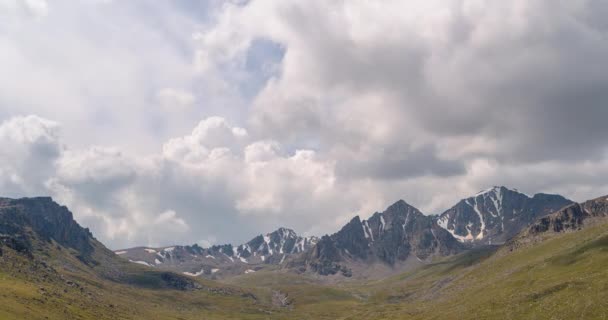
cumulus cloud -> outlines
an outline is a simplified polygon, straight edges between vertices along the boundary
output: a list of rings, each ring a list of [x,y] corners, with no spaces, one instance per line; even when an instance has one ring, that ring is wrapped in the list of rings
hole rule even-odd
[[[0,185],[12,195],[51,194],[73,208],[78,218],[113,247],[147,244],[239,242],[274,227],[287,226],[304,233],[319,234],[333,231],[355,214],[368,215],[402,198],[428,213],[439,213],[461,198],[492,185],[510,185],[528,193],[556,192],[580,201],[608,192],[604,177],[608,174],[607,109],[608,93],[608,25],[604,19],[608,3],[591,0],[529,0],[336,1],[254,0],[192,4],[186,1],[144,3],[136,2],[5,1],[0,3],[0,68],[12,76],[0,80]]]
[[[231,124],[221,117],[212,117],[202,120],[189,135],[171,139],[165,143],[161,153],[135,157],[115,148],[94,146],[83,150],[60,148],[61,140],[57,123],[34,116],[11,118],[0,125],[0,139],[4,162],[0,183],[15,190],[7,196],[21,196],[49,194],[73,210],[77,219],[91,228],[99,238],[113,247],[121,247],[138,244],[160,245],[174,242],[185,243],[200,241],[231,241],[235,239],[242,241],[264,230],[284,225],[299,225],[305,231],[312,231],[314,222],[322,213],[335,209],[332,199],[340,193],[335,183],[332,163],[318,158],[313,150],[282,151],[281,145],[273,141],[251,141],[245,129]],[[310,215],[309,208],[315,208],[317,215]]]
[[[268,38],[284,45],[286,49],[280,76],[269,83],[254,102],[253,124],[270,135],[279,132],[284,136],[316,134],[315,138],[331,143],[347,134],[358,134],[359,143],[365,143],[365,135],[377,131],[400,139],[405,145],[418,141],[434,142],[437,137],[451,136],[456,137],[482,136],[502,146],[489,155],[505,162],[531,162],[555,159],[577,160],[602,154],[606,129],[601,123],[608,111],[604,106],[607,79],[603,59],[608,48],[605,24],[598,24],[595,17],[607,7],[596,1],[547,1],[535,0],[506,2],[454,0],[415,2],[390,1],[377,4],[362,1],[336,2],[253,1],[244,6],[228,6],[214,30],[200,36],[205,46],[198,49],[222,59],[243,54],[254,38]],[[578,129],[583,125],[591,127],[588,133]],[[357,100],[367,101],[365,106],[357,106]]]
[[[25,116],[12,118],[0,123],[0,185],[6,196],[12,196],[24,194],[47,194],[44,190],[44,182],[55,172],[54,164],[61,152],[61,145],[59,139],[59,124],[36,116]]]

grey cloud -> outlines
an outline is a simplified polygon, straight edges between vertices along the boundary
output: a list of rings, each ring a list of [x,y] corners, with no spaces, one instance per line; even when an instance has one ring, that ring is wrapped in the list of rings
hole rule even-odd
[[[372,30],[358,29],[354,17],[341,14],[346,10],[361,12],[362,17],[375,17],[373,13],[365,12],[365,6],[357,2],[332,4],[333,10],[321,10],[322,4],[302,4],[288,3],[278,6],[275,19],[288,31],[263,30],[258,33],[286,43],[287,50],[282,78],[267,87],[254,111],[255,126],[262,128],[265,132],[305,136],[316,134],[315,138],[332,145],[336,136],[344,137],[334,118],[336,113],[349,113],[349,108],[335,108],[346,98],[374,94],[392,98],[392,103],[367,107],[370,114],[386,112],[387,108],[400,110],[405,125],[421,129],[415,134],[422,139],[475,135],[485,136],[496,141],[500,146],[499,150],[485,155],[504,162],[531,162],[558,159],[573,161],[601,157],[605,145],[606,127],[601,124],[608,111],[604,106],[606,101],[608,41],[605,26],[598,22],[597,13],[607,9],[601,1],[532,1],[520,6],[516,3],[480,2],[476,10],[470,9],[471,4],[460,1],[447,2],[441,8],[449,13],[435,21],[432,14],[428,15],[432,28],[404,18],[398,21],[385,17],[394,24],[377,21]],[[408,5],[386,4],[386,10],[406,10]],[[366,30],[375,36],[361,36]],[[310,119],[318,119],[309,127]],[[412,138],[408,137],[403,143],[408,144]],[[326,100],[335,102],[326,106]]]
[[[47,194],[44,185],[46,181],[55,171],[55,162],[59,157],[62,149],[59,138],[59,124],[36,116],[25,116],[10,119],[0,123],[0,185],[6,196],[13,196],[31,193],[38,194]]]
[[[530,192],[559,192],[578,201],[606,193],[607,153],[608,81],[608,32],[604,17],[608,7],[604,1],[582,0],[474,1],[448,0],[368,2],[286,1],[250,1],[237,4],[212,2],[205,3],[167,2],[48,2],[48,12],[37,16],[0,9],[0,34],[0,67],[11,76],[0,79],[0,117],[5,120],[19,114],[33,113],[62,123],[61,138],[56,124],[40,118],[12,118],[0,127],[34,128],[31,139],[17,139],[11,134],[22,129],[0,131],[0,186],[14,196],[49,193],[72,208],[77,216],[111,246],[184,243],[213,239],[219,242],[238,242],[279,225],[319,234],[332,231],[355,214],[367,215],[402,197],[429,214],[439,212],[465,196],[491,185],[503,184]],[[170,106],[183,104],[179,112]],[[160,223],[170,226],[165,234]]]
[[[428,145],[417,148],[407,148],[407,146],[395,145],[387,146],[372,146],[370,150],[366,150],[364,154],[357,154],[342,158],[337,163],[336,167],[337,173],[347,179],[352,177],[359,178],[386,179],[404,179],[416,177],[433,175],[438,176],[450,176],[461,175],[465,173],[465,167],[462,161],[440,159],[435,149],[432,145]]]

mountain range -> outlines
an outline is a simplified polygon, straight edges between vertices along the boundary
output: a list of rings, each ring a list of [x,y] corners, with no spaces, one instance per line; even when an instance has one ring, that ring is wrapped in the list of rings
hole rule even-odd
[[[236,246],[229,244],[202,248],[198,245],[157,248],[140,247],[118,250],[117,254],[131,261],[153,267],[214,279],[246,273],[252,273],[268,267],[280,267],[303,272],[310,272],[325,276],[334,275],[376,278],[417,266],[436,257],[454,255],[468,249],[485,245],[502,244],[539,218],[547,215],[573,202],[559,195],[537,194],[531,197],[516,190],[500,186],[495,186],[460,201],[440,215],[426,215],[401,199],[382,212],[376,212],[364,221],[357,215],[336,233],[319,238],[298,236],[292,229],[281,228],[273,232],[255,237],[247,243]],[[372,264],[375,270],[370,272]]]
[[[557,195],[539,194],[529,196],[507,187],[494,187],[462,200],[440,215],[426,215],[402,199],[365,219],[355,216],[337,232],[320,238],[299,236],[292,230],[284,228],[257,236],[242,245],[216,245],[208,248],[192,245],[156,248],[142,247],[111,251],[75,221],[71,212],[48,197],[13,199],[0,197],[0,319],[233,319],[363,319],[404,318],[409,319],[452,318],[456,309],[460,319],[497,318],[601,318],[605,313],[606,289],[605,265],[608,259],[608,196],[577,203]]]
[[[207,248],[203,248],[196,244],[183,246],[179,245],[159,248],[139,247],[115,251],[116,254],[133,262],[152,267],[181,272],[186,275],[203,276],[214,279],[220,277],[254,272],[266,265],[282,265],[287,258],[310,250],[319,240],[315,237],[300,237],[292,229],[280,228],[275,231],[264,235],[258,235],[246,243],[236,246],[229,244],[217,245]]]

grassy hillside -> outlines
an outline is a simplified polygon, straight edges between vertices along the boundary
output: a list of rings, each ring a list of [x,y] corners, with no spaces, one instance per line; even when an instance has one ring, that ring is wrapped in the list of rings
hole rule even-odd
[[[197,279],[186,278],[166,272],[160,272],[118,259],[110,262],[102,259],[110,259],[103,252],[104,248],[96,248],[94,258],[100,263],[92,267],[87,266],[77,259],[74,253],[56,244],[34,243],[34,247],[39,249],[31,255],[19,253],[7,247],[2,247],[2,255],[0,261],[0,319],[262,319],[273,309],[258,302],[256,295],[250,291],[245,291],[233,286]],[[180,286],[184,279],[192,281],[196,287]]]
[[[286,319],[527,319],[608,319],[608,223],[572,233],[546,235],[544,241],[512,252],[507,248],[487,247],[434,263],[411,272],[380,281],[361,283],[347,283],[331,286],[320,285],[311,280],[291,275],[268,273],[243,276],[238,282],[251,288],[262,286],[287,293],[292,302],[292,308],[280,315]]]
[[[83,266],[71,253],[57,246],[35,255],[46,259],[34,259],[4,247],[0,263],[0,319],[455,319],[577,319],[608,319],[608,223],[572,233],[547,235],[544,241],[511,252],[509,248],[488,247],[436,262],[419,269],[384,280],[323,285],[313,278],[279,271],[258,272],[232,279],[230,283],[219,283],[196,279],[199,289],[181,290],[164,286],[160,278],[163,273],[126,262],[116,269],[121,272],[114,280],[104,276],[116,270],[105,270],[104,263],[91,267]]]

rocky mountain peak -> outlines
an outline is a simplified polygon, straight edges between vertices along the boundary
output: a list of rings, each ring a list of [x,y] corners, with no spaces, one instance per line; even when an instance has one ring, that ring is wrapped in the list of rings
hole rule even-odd
[[[405,212],[409,210],[417,210],[417,209],[409,204],[405,201],[401,199],[400,199],[388,207],[385,211],[385,213],[394,213]]]
[[[249,273],[262,268],[266,265],[281,265],[291,257],[311,249],[319,240],[315,237],[301,237],[292,229],[281,227],[274,231],[259,235],[247,242],[237,246],[229,244],[215,245],[208,248],[203,248],[197,245],[187,246],[174,246],[162,248],[154,248],[140,247],[116,251],[116,253],[133,262],[142,264],[162,269],[178,271],[188,275],[205,276],[212,278],[238,274],[245,272]]]
[[[291,238],[296,238],[297,236],[296,232],[294,230],[282,227],[281,227],[276,230],[270,233],[266,234],[268,236],[273,236],[275,235],[279,237],[284,239]]]
[[[480,196],[488,195],[488,196],[493,194],[497,197],[500,197],[500,193],[501,194],[508,192],[520,194],[527,196],[527,195],[514,188],[510,188],[503,186],[493,186],[493,187],[483,190],[472,196],[472,198]]]
[[[439,216],[437,222],[441,227],[449,232],[461,242],[466,242],[482,244],[502,243],[516,234],[523,228],[542,216],[546,215],[572,202],[558,195],[540,194],[531,197],[516,190],[501,186],[495,186],[462,200]]]
[[[348,267],[349,263],[382,263],[392,266],[404,262],[409,258],[426,259],[435,254],[444,255],[455,253],[461,250],[461,245],[446,231],[442,229],[435,223],[434,218],[423,214],[416,208],[401,200],[389,206],[385,211],[375,213],[368,219],[362,221],[358,215],[353,218],[336,233],[330,236],[324,236],[305,259],[312,271],[325,275],[340,272],[344,275],[350,275],[351,271]]]

